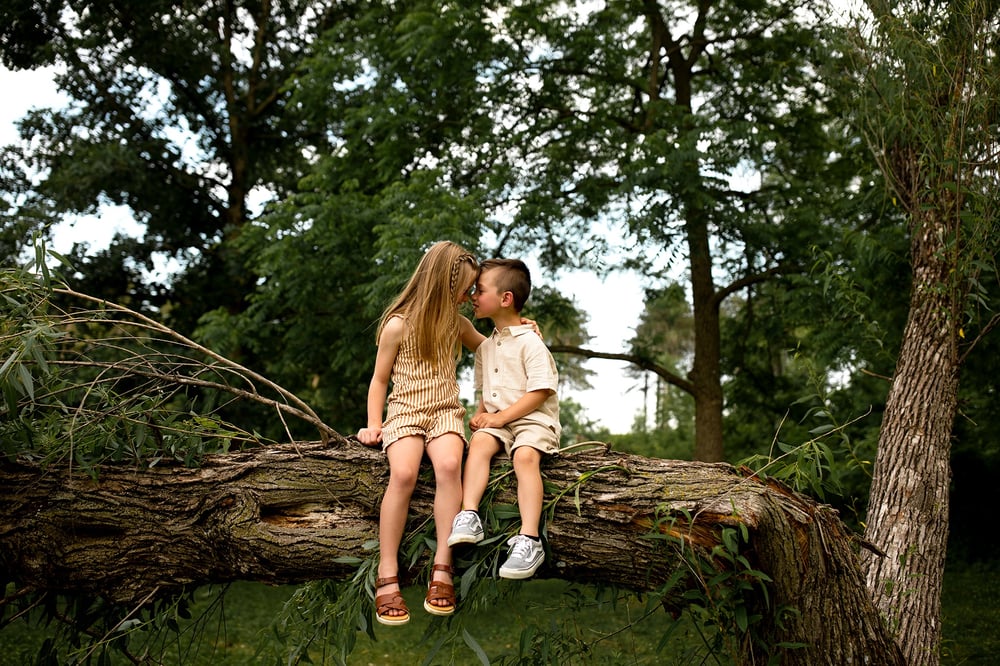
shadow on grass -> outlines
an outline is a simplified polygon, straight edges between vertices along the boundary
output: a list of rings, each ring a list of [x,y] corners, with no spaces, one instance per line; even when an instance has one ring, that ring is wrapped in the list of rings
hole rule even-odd
[[[525,628],[559,631],[562,643],[552,648],[574,656],[570,661],[533,660],[529,663],[620,664],[690,664],[693,656],[705,657],[705,647],[691,623],[682,618],[660,650],[661,640],[674,621],[661,610],[638,623],[646,609],[644,601],[624,594],[614,603],[596,601],[593,589],[551,580],[523,582],[519,593],[488,609],[461,609],[463,626],[494,663],[518,663],[516,657],[531,632],[524,633]],[[233,585],[225,597],[224,611],[200,627],[197,641],[184,640],[184,620],[180,622],[182,640],[160,643],[148,663],[184,666],[230,666],[283,663],[272,624],[294,588],[241,583]],[[1000,565],[955,568],[946,572],[942,600],[942,665],[984,665],[997,663],[1000,641]],[[432,622],[441,622],[422,611],[422,589],[408,588],[403,592],[412,613],[411,623],[401,627],[374,626],[376,641],[361,633],[348,664],[478,664],[480,660],[456,630],[431,661],[425,661],[443,632],[427,637]],[[33,664],[44,641],[53,635],[53,626],[17,621],[0,632],[0,666]],[[197,591],[193,617],[216,596],[211,589]],[[730,660],[720,655],[710,655],[705,663],[726,664]],[[311,653],[314,663],[324,663],[319,648]],[[111,664],[128,664],[123,657],[113,656]],[[65,652],[57,663],[70,663]]]

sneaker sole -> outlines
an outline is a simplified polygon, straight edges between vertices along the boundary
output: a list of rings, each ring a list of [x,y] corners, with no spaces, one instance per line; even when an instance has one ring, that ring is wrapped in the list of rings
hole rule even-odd
[[[544,560],[541,560],[530,569],[522,570],[505,570],[502,566],[499,572],[499,576],[506,579],[519,580],[530,578],[540,567]]]
[[[461,544],[476,544],[483,540],[483,536],[481,535],[477,537],[470,535],[459,535],[450,537],[449,538],[446,544],[450,547]]]

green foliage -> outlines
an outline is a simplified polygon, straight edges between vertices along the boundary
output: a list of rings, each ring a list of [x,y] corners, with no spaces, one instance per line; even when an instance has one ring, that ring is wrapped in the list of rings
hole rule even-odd
[[[592,420],[586,416],[586,412],[582,405],[571,399],[562,399],[560,403],[560,424],[562,428],[561,445],[563,449],[576,443],[589,441],[608,442],[613,438],[608,429],[598,425]]]
[[[474,611],[462,606],[451,623],[418,612],[408,626],[379,629],[373,640],[364,633],[359,634],[349,663],[422,663],[436,640],[426,635],[432,625],[440,625],[447,631],[470,633],[492,658],[492,663],[538,663],[545,654],[569,655],[543,646],[555,630],[562,645],[572,638],[589,646],[564,663],[589,664],[662,664],[668,666],[686,666],[693,663],[728,663],[723,654],[706,655],[704,644],[685,615],[672,621],[651,595],[643,599],[605,589],[570,585],[560,581],[540,580],[517,584],[516,592]],[[280,639],[286,606],[297,592],[293,587],[275,587],[254,583],[238,583],[224,588],[208,587],[192,591],[186,604],[160,606],[172,619],[176,629],[166,629],[159,643],[148,638],[153,625],[129,631],[127,645],[135,654],[146,653],[153,662],[167,666],[243,666],[248,663],[286,664],[291,642]],[[995,568],[949,568],[945,573],[942,616],[943,625],[942,664],[987,663],[998,647],[993,628],[1000,617],[997,602],[1000,580]],[[10,601],[0,634],[0,649],[11,664],[42,664],[38,650],[63,632],[56,624],[43,622],[39,606],[14,620],[14,614],[28,609],[25,601]],[[454,650],[438,651],[435,663],[476,663],[476,655],[460,639]],[[403,591],[411,608],[418,608],[424,591],[415,585]],[[107,642],[107,659],[113,664],[132,663]],[[312,663],[338,663],[314,650]],[[454,625],[461,618],[462,630]]]
[[[57,65],[56,83],[70,102],[65,108],[33,110],[20,124],[25,143],[7,150],[5,163],[35,177],[25,194],[16,203],[24,234],[48,224],[102,212],[107,206],[122,205],[145,230],[143,238],[116,238],[109,250],[93,257],[81,246],[72,278],[77,289],[119,303],[127,303],[139,310],[171,308],[171,326],[187,335],[202,312],[219,307],[239,309],[251,278],[228,243],[251,218],[251,202],[259,192],[278,198],[293,190],[315,151],[326,151],[331,136],[288,104],[288,88],[322,21],[336,20],[309,0],[273,4],[212,2],[179,6],[161,2],[82,5],[61,0],[42,4],[21,3],[3,7],[5,57],[16,66]],[[138,267],[149,267],[154,257],[180,266],[166,285]]]
[[[686,393],[673,389],[661,389],[658,399],[664,411],[670,414],[669,419],[658,426],[648,427],[643,414],[638,414],[630,433],[611,435],[609,441],[616,449],[643,456],[663,459],[680,460],[690,459],[694,444],[694,431],[693,400]],[[682,411],[688,412],[675,420],[675,415]]]
[[[838,392],[830,392],[822,383],[822,378],[813,377],[815,394],[804,396],[796,403],[804,410],[797,426],[789,432],[781,425],[774,434],[770,449],[766,454],[752,454],[738,463],[754,471],[761,478],[775,478],[797,491],[814,497],[837,508],[845,518],[859,526],[863,521],[875,454],[877,427],[870,424],[872,417],[870,410],[843,422],[838,418],[841,408],[837,403]]]
[[[683,512],[678,514],[664,513],[658,516],[651,531],[646,537],[661,545],[665,556],[678,558],[679,564],[667,582],[656,594],[664,606],[689,615],[698,629],[708,654],[725,655],[734,663],[739,663],[742,655],[752,653],[769,655],[773,663],[779,663],[781,651],[802,648],[797,644],[769,645],[764,637],[764,628],[769,625],[780,626],[795,619],[796,609],[773,606],[769,589],[770,577],[751,563],[752,551],[748,528],[734,515],[734,526],[722,526],[718,531],[716,543],[708,550],[688,540],[686,533],[696,519]]]
[[[374,597],[371,591],[377,571],[377,558],[370,557],[360,563],[358,571],[349,582],[317,581],[300,587],[285,603],[274,624],[272,659],[289,664],[312,663],[315,658],[321,663],[346,664],[356,644],[359,632],[364,632],[374,639]]]
[[[927,7],[903,3],[898,7],[871,1],[869,29],[848,33],[841,47],[853,59],[847,96],[857,108],[853,119],[877,161],[893,204],[905,218],[917,260],[922,247],[921,234],[934,233],[943,243],[938,259],[948,266],[927,288],[949,297],[949,323],[961,338],[990,325],[984,315],[990,310],[984,285],[994,281],[996,273],[998,202],[995,185],[999,166],[994,158],[999,140],[994,129],[998,73],[992,45],[1000,14],[992,3],[932,2]]]
[[[166,460],[195,466],[203,455],[261,443],[259,434],[227,422],[216,413],[228,400],[245,400],[263,403],[280,416],[284,413],[309,421],[323,432],[329,431],[307,406],[279,386],[127,308],[70,290],[51,279],[41,244],[35,262],[39,275],[28,268],[0,271],[0,359],[0,388],[4,399],[0,409],[0,440],[3,452],[10,460],[21,456],[51,464],[60,461],[96,475],[102,462],[136,462],[151,466]]]
[[[179,664],[196,662],[208,647],[205,637],[224,622],[225,613],[224,600],[227,587],[205,587],[150,601],[131,608],[110,604],[100,597],[77,595],[68,596],[51,593],[21,595],[11,586],[5,590],[4,604],[0,608],[0,628],[11,634],[14,622],[23,622],[22,632],[40,634],[45,637],[32,645],[28,642],[6,648],[5,655],[15,663],[46,665],[63,664],[167,663],[173,661]],[[0,645],[5,643],[0,632]]]

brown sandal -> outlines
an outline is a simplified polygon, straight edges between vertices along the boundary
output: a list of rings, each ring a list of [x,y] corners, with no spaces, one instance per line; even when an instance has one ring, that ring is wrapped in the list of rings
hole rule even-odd
[[[432,615],[445,616],[453,614],[456,609],[455,589],[453,584],[433,580],[433,572],[438,571],[446,572],[454,576],[454,570],[449,564],[433,564],[431,578],[423,605],[425,610]],[[442,600],[447,601],[446,605],[437,605],[430,602]]]
[[[375,596],[376,618],[379,623],[392,626],[406,624],[410,619],[408,608],[400,590]],[[375,584],[376,592],[379,588],[392,584],[398,584],[398,576],[383,578],[377,578]],[[403,611],[404,615],[389,615],[388,612],[393,611]]]

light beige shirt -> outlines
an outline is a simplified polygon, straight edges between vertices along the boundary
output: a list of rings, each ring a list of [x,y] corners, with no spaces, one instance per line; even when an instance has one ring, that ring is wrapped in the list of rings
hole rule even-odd
[[[494,329],[493,333],[477,348],[475,356],[475,388],[480,394],[487,412],[495,413],[511,405],[527,392],[545,389],[552,391],[538,410],[526,415],[523,419],[539,423],[555,430],[557,441],[561,428],[559,422],[559,404],[556,392],[558,387],[558,372],[552,355],[531,325],[519,325],[505,328],[501,331]]]

